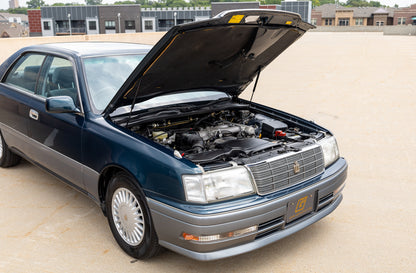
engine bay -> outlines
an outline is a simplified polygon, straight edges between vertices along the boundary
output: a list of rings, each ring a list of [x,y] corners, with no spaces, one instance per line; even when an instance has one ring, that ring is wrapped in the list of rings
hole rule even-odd
[[[261,111],[256,111],[248,106],[240,104],[233,109],[228,108],[224,110],[203,111],[199,113],[173,118],[156,118],[149,122],[136,124],[130,128],[134,132],[174,150],[176,155],[187,159],[202,166],[223,166],[232,162],[239,164],[245,164],[292,151],[298,151],[324,137],[326,133],[309,126],[303,126],[298,122],[282,118],[271,118]]]

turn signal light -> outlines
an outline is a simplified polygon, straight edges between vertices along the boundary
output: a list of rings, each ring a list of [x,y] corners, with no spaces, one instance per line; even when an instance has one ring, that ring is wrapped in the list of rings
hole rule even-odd
[[[257,231],[258,227],[257,225],[255,226],[250,227],[243,229],[237,230],[235,231],[218,234],[212,235],[195,235],[184,232],[181,235],[182,238],[187,241],[189,241],[210,242],[228,238],[236,237],[249,233]]]

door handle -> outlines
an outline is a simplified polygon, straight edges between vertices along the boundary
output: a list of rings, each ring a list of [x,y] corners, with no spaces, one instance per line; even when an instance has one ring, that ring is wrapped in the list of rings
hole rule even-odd
[[[29,113],[29,117],[35,120],[38,120],[39,115],[38,112],[32,109],[30,109]]]

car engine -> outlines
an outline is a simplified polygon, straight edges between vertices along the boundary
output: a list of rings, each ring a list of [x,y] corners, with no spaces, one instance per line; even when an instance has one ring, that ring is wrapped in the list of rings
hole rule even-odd
[[[298,151],[303,147],[314,143],[324,136],[323,132],[300,126],[268,117],[268,116],[248,110],[235,109],[237,110],[223,110],[181,118],[160,120],[134,126],[132,130],[158,143],[175,150],[177,156],[186,158],[197,164],[204,166],[208,164],[221,164],[233,162],[240,164],[248,163],[252,160],[260,160],[263,155],[268,157],[292,151]]]

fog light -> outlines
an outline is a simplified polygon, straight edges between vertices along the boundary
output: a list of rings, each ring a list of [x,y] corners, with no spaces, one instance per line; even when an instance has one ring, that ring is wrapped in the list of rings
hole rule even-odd
[[[188,241],[211,242],[228,238],[236,237],[249,233],[257,231],[258,227],[257,224],[256,226],[252,226],[247,228],[225,233],[210,235],[195,235],[183,232],[181,235],[182,238],[187,241]]]

